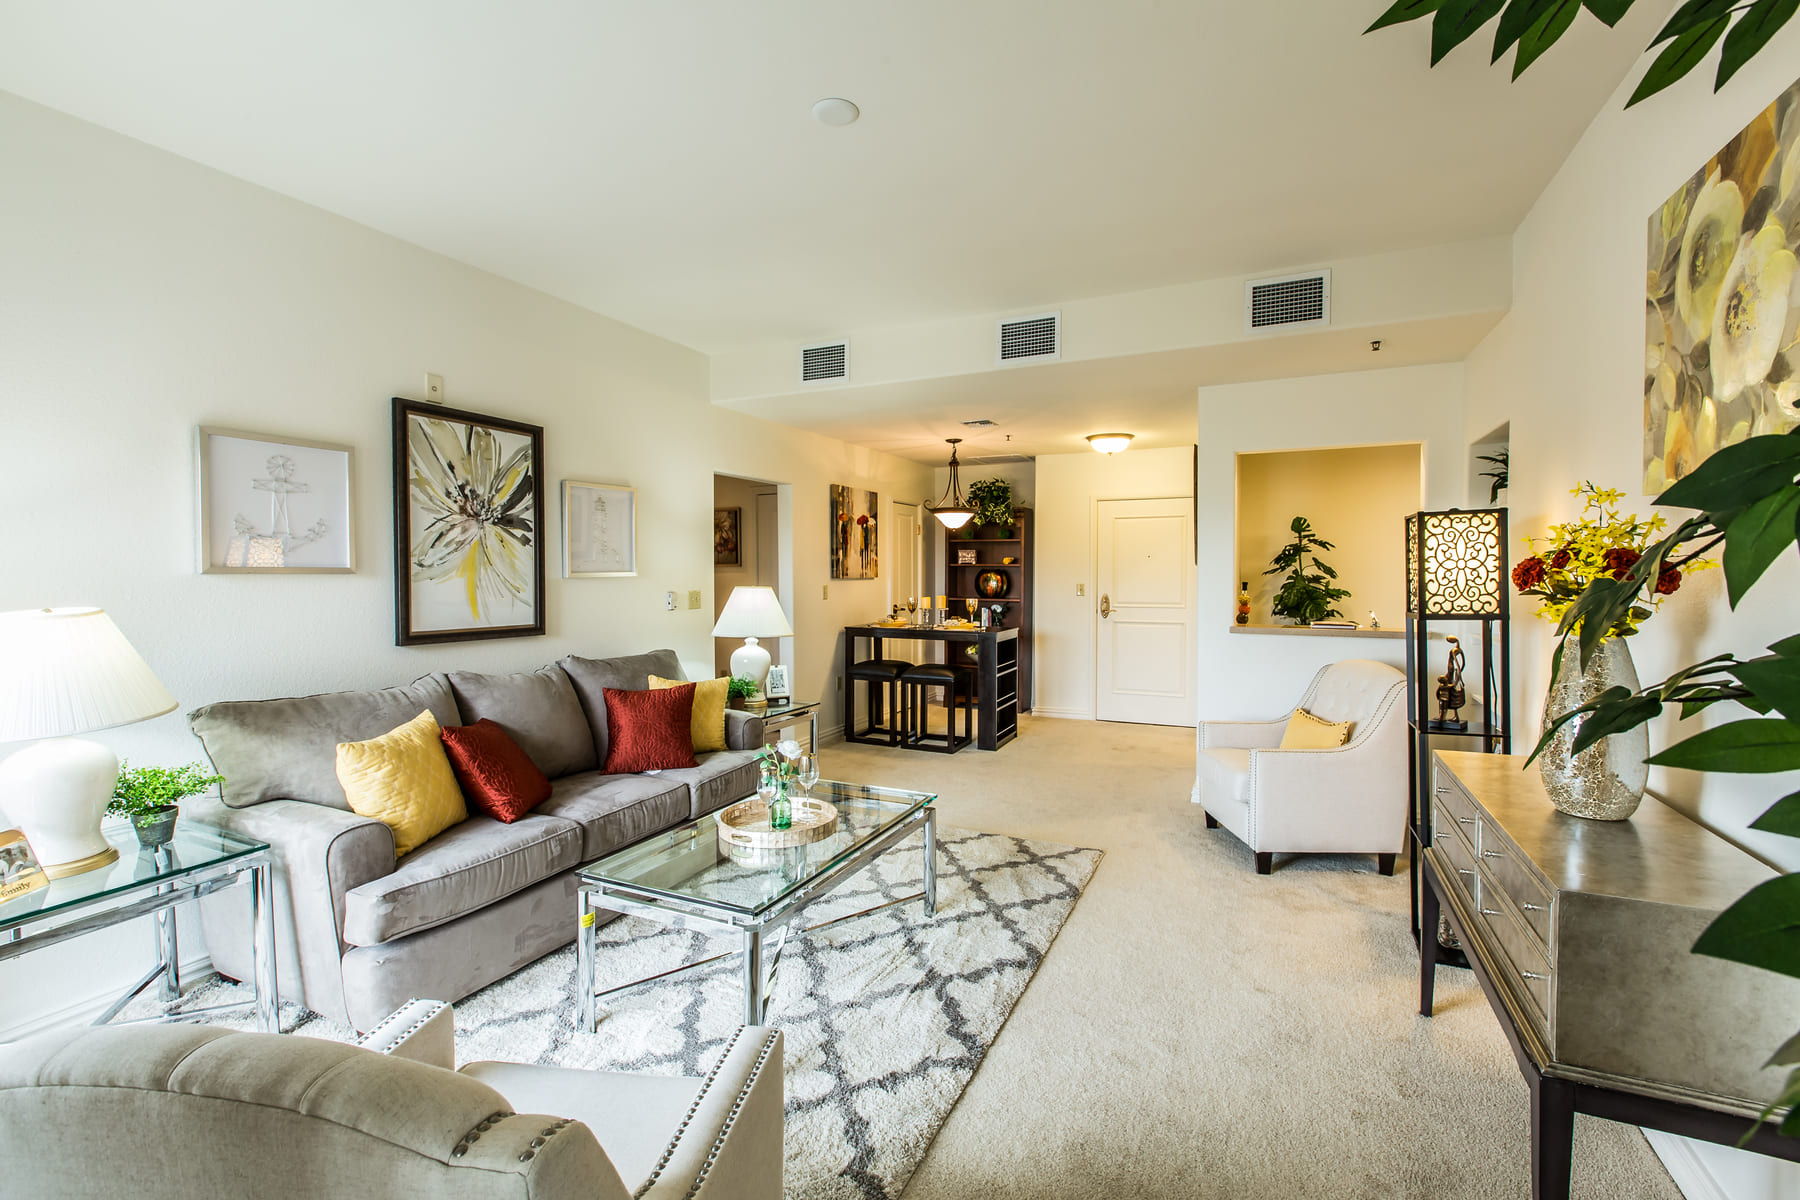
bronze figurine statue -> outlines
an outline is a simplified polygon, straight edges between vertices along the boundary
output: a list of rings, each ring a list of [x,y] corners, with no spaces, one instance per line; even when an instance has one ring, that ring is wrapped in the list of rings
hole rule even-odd
[[[1462,676],[1462,672],[1466,659],[1457,637],[1450,636],[1445,639],[1450,649],[1446,672],[1439,679],[1435,694],[1439,705],[1439,713],[1435,726],[1462,731],[1467,729],[1467,721],[1458,719],[1458,715],[1467,702],[1466,691]]]

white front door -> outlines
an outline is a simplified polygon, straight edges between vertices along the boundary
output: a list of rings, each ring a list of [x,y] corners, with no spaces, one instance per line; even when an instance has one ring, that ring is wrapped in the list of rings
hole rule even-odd
[[[1197,609],[1191,498],[1098,501],[1098,584],[1096,717],[1103,720],[1193,727],[1196,722],[1195,670]]]

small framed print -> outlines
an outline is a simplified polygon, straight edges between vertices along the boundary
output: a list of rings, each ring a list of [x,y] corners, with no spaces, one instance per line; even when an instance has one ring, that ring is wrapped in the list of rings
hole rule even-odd
[[[791,687],[788,667],[784,665],[772,665],[769,669],[764,688],[764,694],[771,699],[789,699],[791,695]]]
[[[977,550],[973,547],[958,547],[957,552],[957,559],[958,565],[975,565],[977,561]]]
[[[0,902],[5,902],[47,885],[48,881],[23,833],[17,829],[0,831]]]
[[[565,578],[627,577],[636,575],[636,489],[627,486],[564,480],[562,498],[563,520],[563,573]]]
[[[204,426],[197,428],[195,446],[198,508],[198,566],[200,573],[352,573],[354,569],[353,534],[353,449],[343,445]]]
[[[741,566],[741,519],[742,509],[738,507],[715,508],[715,566]]]

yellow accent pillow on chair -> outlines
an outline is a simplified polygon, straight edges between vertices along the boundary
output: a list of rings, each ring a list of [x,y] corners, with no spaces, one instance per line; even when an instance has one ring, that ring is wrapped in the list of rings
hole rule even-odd
[[[467,809],[441,741],[439,724],[428,709],[412,720],[379,737],[365,741],[341,743],[336,746],[336,774],[353,812],[382,822],[393,830],[397,857],[401,857],[467,817]]]
[[[1328,722],[1302,709],[1296,709],[1289,719],[1278,749],[1323,749],[1340,747],[1347,741],[1351,722]]]
[[[728,703],[728,677],[696,681],[691,720],[691,739],[693,752],[726,751],[725,711]],[[684,685],[692,681],[672,680],[650,674],[648,678],[650,689],[655,690]]]

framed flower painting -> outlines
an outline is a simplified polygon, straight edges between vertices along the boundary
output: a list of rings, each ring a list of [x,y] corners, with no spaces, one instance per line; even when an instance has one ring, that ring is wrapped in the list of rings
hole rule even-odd
[[[836,579],[872,579],[879,575],[877,514],[878,510],[878,495],[875,491],[859,490],[843,485],[830,485],[831,509],[831,578]]]
[[[395,397],[393,401],[396,550],[396,640],[398,645],[540,635],[546,633],[542,427]]]
[[[1689,473],[1717,449],[1759,434],[1786,432],[1800,423],[1800,304],[1795,304],[1796,250],[1800,248],[1800,82],[1782,93],[1651,215],[1648,228],[1644,446],[1645,494],[1654,495]]]

